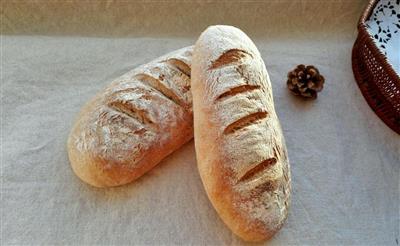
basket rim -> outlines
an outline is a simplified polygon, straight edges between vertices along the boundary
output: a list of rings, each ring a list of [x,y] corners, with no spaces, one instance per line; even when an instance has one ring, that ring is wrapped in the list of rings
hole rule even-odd
[[[362,14],[360,18],[358,24],[360,29],[360,26],[364,25],[365,28],[365,23],[367,20],[371,15],[375,7],[379,1],[380,0],[369,0],[369,1]]]
[[[373,99],[373,97],[365,86],[363,86],[363,76],[359,68],[361,63],[357,54],[359,51],[359,45],[362,44],[360,36],[356,40],[352,50],[352,66],[354,75],[358,86],[367,103],[370,107],[381,120],[391,129],[398,134],[400,134],[400,126],[393,122],[390,118],[396,114],[395,111],[390,111],[391,117],[386,113],[382,112],[381,108],[377,105]],[[380,100],[384,101],[384,104],[391,104],[387,100],[387,98],[381,95],[379,90],[377,90],[378,95]],[[369,84],[369,86],[375,86],[370,84]]]
[[[367,74],[371,71],[368,67],[363,68],[365,64],[364,57],[359,54],[362,50],[367,49],[371,52],[368,56],[374,59],[381,67],[382,71],[388,78],[391,83],[394,83],[394,88],[400,88],[400,75],[395,71],[393,66],[389,62],[386,57],[378,47],[372,35],[368,32],[366,21],[371,15],[379,0],[369,0],[369,1],[362,14],[360,17],[357,28],[358,30],[358,34],[352,49],[352,67],[354,76],[360,90],[370,107],[376,114],[386,125],[400,135],[400,125],[396,119],[400,118],[400,113],[398,110],[398,101],[400,98],[396,97],[394,100],[388,98],[386,94],[380,88],[385,85],[385,81],[377,81]],[[380,101],[379,106],[376,100],[377,97]],[[379,87],[378,84],[382,84]]]

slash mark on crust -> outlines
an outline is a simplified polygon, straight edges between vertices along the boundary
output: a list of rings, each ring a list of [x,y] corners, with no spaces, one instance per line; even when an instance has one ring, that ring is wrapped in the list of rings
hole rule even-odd
[[[264,111],[260,111],[260,112],[253,113],[242,118],[232,123],[225,128],[224,133],[225,134],[229,134],[241,129],[252,124],[253,124],[259,120],[260,120],[267,117],[268,113]]]
[[[248,170],[242,175],[241,176],[238,181],[241,182],[248,180],[255,176],[261,172],[262,172],[271,166],[273,166],[275,163],[276,165],[277,159],[273,157],[268,159],[267,159],[262,162],[255,165]]]
[[[260,88],[260,86],[256,85],[243,85],[236,87],[232,88],[229,90],[223,93],[219,96],[218,96],[216,100],[219,100],[223,98],[233,96],[237,94],[243,93],[249,91],[255,90]]]
[[[167,64],[175,68],[179,71],[184,74],[189,78],[191,77],[191,70],[190,66],[178,59],[172,58],[166,61]]]
[[[154,122],[148,117],[147,113],[143,110],[138,109],[131,104],[132,103],[126,102],[115,101],[110,103],[109,102],[108,106],[116,111],[117,111],[126,115],[131,118],[138,120],[140,122],[145,125],[152,125]]]
[[[153,77],[147,74],[139,74],[135,76],[136,79],[149,86],[160,93],[168,99],[178,105],[182,107],[185,105],[185,104],[181,98],[169,88],[163,84],[160,80],[160,79],[164,79],[163,77],[159,79]]]
[[[247,56],[251,56],[252,58],[252,55],[246,51],[239,49],[231,49],[225,52],[219,57],[214,61],[212,63],[210,67],[209,68],[210,70],[229,65],[230,64],[235,63],[241,60]]]

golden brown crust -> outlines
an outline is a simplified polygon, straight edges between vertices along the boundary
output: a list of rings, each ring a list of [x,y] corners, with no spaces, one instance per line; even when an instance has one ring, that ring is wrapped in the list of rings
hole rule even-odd
[[[205,188],[210,200],[222,219],[233,232],[245,240],[250,241],[257,241],[264,240],[270,237],[280,229],[286,219],[290,200],[290,177],[289,164],[284,140],[278,119],[275,112],[272,97],[272,89],[265,66],[257,49],[250,39],[239,29],[227,26],[212,26],[202,33],[195,46],[192,64],[192,83],[195,143],[199,172]]]
[[[71,131],[68,141],[68,152],[72,168],[78,177],[93,186],[102,187],[116,186],[128,183],[140,177],[167,156],[188,141],[193,137],[190,83],[190,64],[192,47],[188,47],[169,54],[129,72],[116,80],[98,94],[83,107]]]

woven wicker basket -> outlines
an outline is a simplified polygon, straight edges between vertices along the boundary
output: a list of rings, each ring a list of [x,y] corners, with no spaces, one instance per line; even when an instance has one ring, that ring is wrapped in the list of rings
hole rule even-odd
[[[385,55],[381,53],[367,29],[366,22],[372,13],[378,1],[379,0],[371,0],[366,8],[359,21],[358,26],[358,36],[353,47],[352,54],[352,66],[355,78],[360,89],[363,95],[370,106],[383,121],[392,129],[400,135],[400,78],[388,61]]]

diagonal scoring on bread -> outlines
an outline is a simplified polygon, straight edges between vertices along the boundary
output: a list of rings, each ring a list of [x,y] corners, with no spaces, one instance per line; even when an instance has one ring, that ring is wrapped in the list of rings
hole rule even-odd
[[[138,108],[134,106],[131,102],[125,101],[113,101],[108,104],[108,106],[116,111],[117,111],[126,115],[131,118],[138,120],[140,122],[145,125],[151,125],[154,123],[152,119],[148,116],[146,111]]]
[[[191,108],[192,102],[192,94],[184,88],[190,85],[190,69],[192,57],[192,47],[187,47],[182,49],[172,52],[140,66],[113,80],[111,84],[101,91],[83,107],[68,137],[68,153],[72,169],[82,180],[96,187],[108,187],[126,184],[138,178],[147,172],[162,160],[193,137],[193,120]]]
[[[182,107],[185,107],[185,102],[173,92],[173,90],[169,88],[163,83],[162,83],[160,79],[154,78],[153,76],[143,73],[135,75],[135,79],[136,79],[145,84],[151,87],[157,91],[176,104]]]
[[[171,58],[166,61],[167,64],[172,66],[174,67],[182,73],[186,75],[189,79],[191,76],[191,70],[189,66],[187,64],[180,60],[175,58]]]
[[[233,63],[235,63],[241,60],[247,56],[253,57],[252,56],[252,55],[246,51],[245,50],[237,49],[231,49],[225,52],[214,61],[212,63],[209,69],[214,69],[229,65]]]
[[[256,183],[257,184],[252,184],[254,188],[255,189],[256,189],[260,192],[270,192],[274,193],[280,186],[281,182],[280,180],[281,176],[280,176],[275,179],[264,180],[264,182]],[[256,178],[255,180],[257,180]]]
[[[267,169],[271,166],[277,163],[277,159],[273,157],[271,158],[269,158],[251,167],[244,171],[244,174],[241,174],[239,177],[238,182],[240,182],[250,180],[256,176],[260,173]]]
[[[282,226],[287,218],[290,201],[290,176],[289,163],[282,131],[274,107],[271,82],[263,60],[256,46],[246,34],[234,27],[218,25],[209,27],[202,33],[197,41],[193,52],[192,69],[192,87],[196,156],[200,176],[208,196],[219,215],[228,227],[245,241],[260,241],[272,237]]]
[[[257,121],[263,119],[267,117],[268,113],[264,111],[258,111],[260,112],[253,113],[246,116],[230,124],[225,128],[224,133],[225,134],[229,134],[241,129],[245,127],[255,123]]]
[[[216,100],[219,100],[226,97],[230,97],[240,93],[242,93],[258,89],[261,87],[258,85],[242,85],[240,86],[234,87],[218,96]]]
[[[182,92],[186,92],[190,91],[190,73],[191,71],[189,66],[183,62],[176,59],[171,59],[165,62],[169,69],[173,70],[171,71],[176,71],[181,76],[186,78],[187,79],[182,79],[181,83],[187,81],[187,83],[183,83],[180,88]]]

